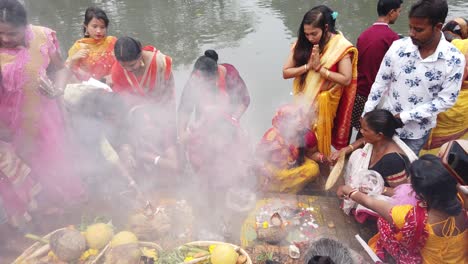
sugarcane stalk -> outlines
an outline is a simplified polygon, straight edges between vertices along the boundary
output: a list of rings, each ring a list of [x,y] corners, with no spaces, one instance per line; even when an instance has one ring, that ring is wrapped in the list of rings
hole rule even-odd
[[[28,233],[29,234],[25,234],[25,236],[26,238],[34,240],[39,242],[46,243],[46,245],[50,241],[42,237],[32,234]]]

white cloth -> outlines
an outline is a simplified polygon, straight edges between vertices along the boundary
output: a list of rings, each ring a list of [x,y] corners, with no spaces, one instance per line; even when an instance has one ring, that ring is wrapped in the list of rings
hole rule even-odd
[[[381,195],[384,187],[384,181],[382,177],[378,172],[372,171],[373,175],[369,178],[369,169],[370,159],[372,155],[373,145],[368,143],[363,147],[365,148],[355,150],[351,155],[346,166],[344,176],[345,184],[355,188],[365,187],[370,189],[369,195],[370,195],[377,199],[386,200],[390,202],[391,197]],[[411,162],[415,161],[418,157],[414,153],[396,134],[392,139],[402,150]],[[343,209],[347,215],[353,208],[360,209],[364,209],[365,207],[356,203],[351,200],[344,200]],[[376,182],[372,182],[374,174],[377,177],[381,177]],[[372,212],[370,209],[366,208],[368,210]]]
[[[401,139],[420,139],[429,133],[430,129],[436,126],[437,114],[445,111],[454,105],[461,87],[465,60],[464,56],[452,44],[445,40],[442,33],[441,39],[435,52],[427,58],[422,59],[417,46],[413,44],[410,38],[401,39],[394,42],[384,57],[364,108],[363,115],[377,108],[389,110],[393,114],[399,114],[405,126],[397,131]]]

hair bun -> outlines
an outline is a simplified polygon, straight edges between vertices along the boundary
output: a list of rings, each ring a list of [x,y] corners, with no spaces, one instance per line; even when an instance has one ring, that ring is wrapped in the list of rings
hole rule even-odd
[[[401,119],[401,118],[394,117],[394,119],[395,129],[402,128],[404,125]]]
[[[207,50],[204,53],[204,55],[216,61],[217,63],[218,61],[218,55],[216,51],[211,49]]]

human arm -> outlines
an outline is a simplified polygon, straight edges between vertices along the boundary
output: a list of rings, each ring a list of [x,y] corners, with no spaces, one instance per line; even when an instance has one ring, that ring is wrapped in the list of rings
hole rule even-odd
[[[463,200],[464,208],[468,210],[468,185],[463,185],[457,184],[457,189],[459,193]]]
[[[40,92],[49,97],[53,98],[62,95],[66,85],[72,76],[72,72],[66,67],[63,61],[58,48],[58,42],[55,36],[55,32],[50,34],[51,39],[49,45],[49,57],[50,61],[47,70],[47,76],[40,76],[39,85]],[[52,80],[49,79],[52,78]]]
[[[452,65],[447,65],[448,69],[446,76],[442,76],[444,79],[441,84],[433,84],[439,86],[439,92],[433,94],[432,100],[418,105],[415,107],[409,110],[401,112],[399,116],[403,123],[405,124],[410,121],[414,121],[421,123],[452,107],[456,101],[461,87],[463,74],[465,65],[465,60],[464,56],[459,56],[460,63],[452,63]]]
[[[189,80],[183,89],[181,97],[177,115],[178,118],[177,123],[178,121],[177,128],[178,136],[182,141],[185,140],[188,133],[188,124],[195,107],[195,96],[193,92],[193,88],[190,84],[192,76]]]
[[[358,139],[357,140],[346,147],[341,149],[341,150],[333,152],[330,157],[330,159],[332,162],[332,163],[336,162],[341,155],[347,155],[351,153],[358,148],[360,148],[366,144],[365,139],[362,137]]]
[[[250,103],[250,97],[248,89],[244,81],[237,70],[233,65],[227,64],[221,64],[226,70],[226,80],[227,88],[232,108],[232,117],[234,121],[238,121],[244,113],[248,107]]]
[[[329,81],[339,84],[343,86],[349,86],[351,82],[352,78],[352,64],[350,55],[345,55],[338,63],[338,71],[336,72],[330,71],[330,70],[323,67],[320,68],[318,72],[321,76]],[[311,66],[315,68],[317,67],[313,66]]]
[[[338,186],[337,195],[339,198],[343,198],[348,197],[357,203],[362,205],[376,212],[384,219],[388,222],[392,224],[393,220],[390,213],[393,207],[390,203],[380,200],[374,198],[354,189],[347,185]]]
[[[70,49],[68,53],[68,57],[66,61],[66,63],[70,66],[75,66],[80,60],[85,58],[88,57],[89,53],[89,49],[87,46],[87,44],[75,42],[75,43]]]
[[[308,64],[301,65],[297,66],[294,60],[294,47],[293,47],[290,52],[286,61],[283,67],[283,78],[286,79],[294,78],[302,75],[306,73],[311,69]]]

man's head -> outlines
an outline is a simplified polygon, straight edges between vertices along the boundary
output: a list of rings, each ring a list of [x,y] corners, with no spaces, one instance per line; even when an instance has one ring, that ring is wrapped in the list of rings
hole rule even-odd
[[[398,18],[400,14],[401,8],[401,4],[404,2],[401,0],[379,0],[377,6],[378,17],[387,17],[389,21],[389,24],[394,24],[395,22]]]
[[[442,27],[448,13],[448,6],[446,0],[420,0],[411,7],[409,14],[409,34],[414,44],[420,48],[425,47],[430,45],[440,37]]]

